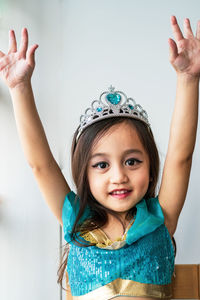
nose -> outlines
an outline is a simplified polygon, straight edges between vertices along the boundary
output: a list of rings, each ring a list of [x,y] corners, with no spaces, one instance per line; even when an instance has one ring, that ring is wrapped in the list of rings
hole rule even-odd
[[[128,177],[124,168],[122,167],[124,166],[120,166],[116,165],[118,166],[113,166],[110,171],[110,182],[113,184],[118,184],[127,183],[128,181]]]

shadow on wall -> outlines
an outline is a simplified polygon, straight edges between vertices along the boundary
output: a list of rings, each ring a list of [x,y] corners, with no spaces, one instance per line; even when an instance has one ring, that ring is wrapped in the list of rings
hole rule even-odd
[[[0,199],[0,227],[3,220],[4,212],[3,214],[4,209],[4,205],[2,204],[4,204],[2,198],[1,196]]]

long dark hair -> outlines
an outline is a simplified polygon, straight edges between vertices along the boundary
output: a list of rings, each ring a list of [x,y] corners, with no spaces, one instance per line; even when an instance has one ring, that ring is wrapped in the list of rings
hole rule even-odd
[[[155,192],[158,180],[159,172],[159,156],[153,134],[150,128],[143,122],[136,119],[120,117],[114,117],[99,121],[86,128],[81,135],[77,143],[76,139],[79,129],[75,132],[73,139],[71,151],[71,166],[73,179],[77,190],[77,195],[80,200],[80,207],[78,215],[75,221],[71,235],[71,240],[80,246],[87,247],[95,244],[82,244],[80,240],[78,241],[77,232],[85,232],[100,228],[106,224],[108,220],[108,212],[119,220],[123,227],[124,231],[125,231],[124,225],[118,216],[117,213],[101,205],[93,196],[90,191],[87,175],[87,169],[92,147],[96,144],[101,137],[113,126],[120,123],[125,122],[131,125],[136,130],[140,140],[149,158],[150,170],[150,182],[144,198],[148,200],[150,198],[155,197]],[[66,243],[61,264],[58,271],[58,282],[62,287],[62,282],[67,263],[69,249],[69,245]],[[81,226],[78,225],[81,218],[87,205],[89,206],[93,216]],[[128,211],[126,218],[134,215],[136,208],[134,207]]]

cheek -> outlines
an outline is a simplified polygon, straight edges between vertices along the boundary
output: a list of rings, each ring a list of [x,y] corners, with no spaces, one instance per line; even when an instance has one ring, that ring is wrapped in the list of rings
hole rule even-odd
[[[90,189],[91,192],[94,193],[95,193],[96,189],[97,191],[100,185],[100,181],[99,181],[97,176],[93,175],[95,174],[91,172],[88,172],[88,181]]]
[[[137,181],[138,185],[139,185],[144,188],[147,188],[149,184],[150,178],[149,173],[149,169],[147,168],[143,170],[140,170],[142,171],[138,174]]]

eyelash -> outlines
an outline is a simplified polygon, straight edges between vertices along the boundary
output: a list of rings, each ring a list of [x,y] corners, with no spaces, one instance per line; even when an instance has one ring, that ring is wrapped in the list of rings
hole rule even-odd
[[[136,164],[138,164],[142,163],[142,161],[138,159],[134,158],[131,158],[129,159],[125,162],[129,161],[136,162]],[[134,165],[135,165],[135,164],[134,163]],[[132,166],[132,165],[131,164],[131,166]]]
[[[107,165],[109,164],[103,161],[102,161],[100,162],[99,162],[94,165],[91,166],[94,168],[98,168],[98,165],[99,167],[101,164],[105,164]],[[103,169],[105,168],[100,168],[98,169]]]
[[[130,161],[134,162],[134,164],[132,165],[127,165],[130,166],[135,166],[135,165],[135,161],[137,165],[138,164],[142,163],[142,161],[138,159],[134,158],[129,158],[131,159],[126,160],[125,165],[126,163],[126,162]],[[94,168],[102,169],[106,169],[105,168],[101,168],[99,167],[102,163],[103,164],[108,166],[108,163],[104,161],[102,161],[97,163],[91,166]]]

